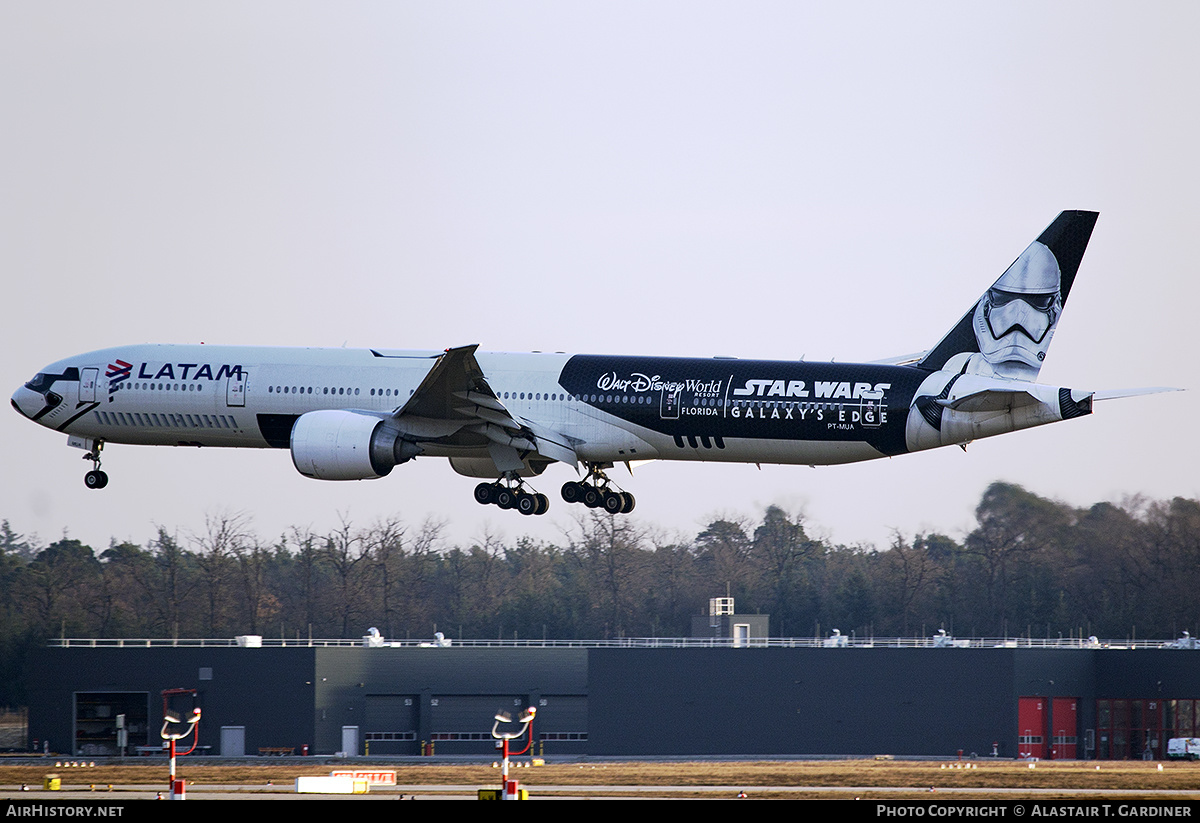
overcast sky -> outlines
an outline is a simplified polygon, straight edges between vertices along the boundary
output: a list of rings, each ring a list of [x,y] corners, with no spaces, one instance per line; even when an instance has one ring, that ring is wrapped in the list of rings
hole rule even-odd
[[[807,517],[810,530],[839,543],[887,544],[892,530],[964,535],[984,488],[1000,479],[1078,506],[1135,495],[1200,497],[1195,429],[1197,283],[1200,5],[1193,2],[653,2],[7,2],[0,3],[0,343],[0,383],[8,394],[48,363],[84,351],[144,341],[439,349],[478,342],[484,350],[870,360],[929,349],[1061,209],[1092,209],[1101,215],[1040,380],[1081,389],[1171,385],[1192,391],[1101,403],[1091,417],[953,448],[836,468],[657,463],[612,475],[639,500],[634,520],[691,538],[718,514],[758,517],[772,503]],[[300,477],[285,451],[108,447],[106,490],[85,490],[83,453],[9,410],[0,414],[0,519],[48,543],[65,533],[103,550],[111,538],[146,543],[160,524],[184,535],[203,530],[206,517],[244,511],[267,540],[293,525],[327,530],[344,518],[363,526],[382,518],[445,521],[449,539],[559,537],[580,510],[557,496],[572,470],[557,465],[533,484],[553,500],[549,515],[532,519],[472,502],[474,480],[456,475],[445,460],[420,458],[379,481],[328,484]]]

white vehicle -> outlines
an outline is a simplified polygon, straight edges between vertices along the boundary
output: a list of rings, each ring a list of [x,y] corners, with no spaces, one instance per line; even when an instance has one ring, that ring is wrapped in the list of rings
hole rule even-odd
[[[1167,753],[1168,759],[1177,760],[1193,760],[1200,759],[1200,738],[1171,738],[1168,743]]]

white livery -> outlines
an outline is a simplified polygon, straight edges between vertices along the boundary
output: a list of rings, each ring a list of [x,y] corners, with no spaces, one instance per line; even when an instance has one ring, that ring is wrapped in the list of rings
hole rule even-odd
[[[1096,220],[1094,211],[1062,212],[930,351],[907,359],[867,364],[593,355],[485,353],[474,345],[435,351],[358,350],[151,344],[121,346],[74,356],[43,368],[11,397],[17,412],[44,427],[63,433],[94,462],[84,481],[93,489],[108,485],[100,454],[106,444],[287,449],[299,473],[325,481],[374,479],[417,457],[445,457],[459,474],[488,479],[475,488],[476,501],[535,515],[547,511],[549,499],[526,485],[554,462],[584,469],[584,477],[562,485],[562,499],[623,514],[633,510],[634,497],[612,484],[605,472],[616,463],[660,459],[819,465],[859,461],[948,445],[1089,414],[1094,399],[1140,392],[1096,393],[1035,383]]]

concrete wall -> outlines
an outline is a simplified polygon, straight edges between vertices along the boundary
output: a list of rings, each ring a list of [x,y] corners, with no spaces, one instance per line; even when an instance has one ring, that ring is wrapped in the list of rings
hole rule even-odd
[[[46,648],[32,655],[28,673],[30,737],[49,741],[51,751],[76,754],[74,719],[75,695],[80,692],[145,692],[148,696],[151,746],[161,742],[162,706],[161,692],[166,689],[197,688],[202,715],[199,731],[201,744],[218,748],[220,726],[245,726],[247,753],[257,753],[258,747],[275,746],[299,747],[314,740],[311,708],[314,690],[312,674],[314,650],[306,648],[151,648]]]
[[[1015,730],[1015,716],[1011,719],[1013,656],[1008,650],[847,648],[843,649],[769,649],[591,650],[589,658],[589,752],[596,755],[641,754],[935,754],[952,755],[958,748],[986,754],[1000,729]]]
[[[196,687],[202,709],[201,743],[217,747],[220,726],[245,726],[247,754],[267,746],[312,747],[313,754],[342,751],[342,727],[358,727],[360,755],[369,734],[375,734],[372,754],[419,754],[423,743],[434,742],[438,754],[486,754],[495,750],[490,731],[496,710],[537,707],[536,734],[549,736],[544,753],[618,756],[711,754],[782,755],[827,754],[954,755],[959,749],[987,756],[997,741],[1001,757],[1016,757],[1020,698],[1078,697],[1077,736],[1096,726],[1096,699],[1200,699],[1200,652],[1190,650],[882,648],[611,649],[605,648],[186,648],[44,648],[33,655],[29,673],[30,737],[49,741],[51,751],[76,754],[75,704],[79,692],[144,692],[154,743],[161,725],[161,690]]]
[[[315,727],[318,752],[340,750],[341,727],[358,725],[365,732],[379,732],[367,722],[369,709],[395,703],[394,709],[381,708],[377,713],[380,718],[397,717],[405,710],[404,700],[413,699],[416,738],[406,752],[401,745],[387,747],[395,753],[418,754],[421,742],[430,742],[434,733],[475,733],[485,736],[478,740],[436,741],[436,753],[447,754],[491,752],[495,742],[490,736],[494,715],[500,709],[517,710],[531,704],[538,710],[534,732],[577,730],[586,733],[586,713],[578,709],[587,697],[587,650],[567,648],[449,648],[333,648],[317,650],[316,662]],[[552,748],[562,753],[585,753],[585,743],[557,744]]]

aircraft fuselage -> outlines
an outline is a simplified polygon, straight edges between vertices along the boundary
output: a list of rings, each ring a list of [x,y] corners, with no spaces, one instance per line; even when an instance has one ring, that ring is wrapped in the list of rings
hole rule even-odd
[[[131,345],[71,357],[43,369],[12,396],[13,407],[37,424],[68,434],[68,443],[87,450],[95,468],[84,477],[88,487],[103,488],[109,481],[99,465],[104,443],[288,449],[299,473],[324,480],[378,479],[417,456],[445,457],[460,474],[494,480],[475,487],[475,500],[538,515],[550,506],[545,495],[524,489],[524,482],[556,462],[587,468],[586,479],[564,484],[562,498],[620,513],[633,510],[633,495],[614,488],[604,470],[621,461],[676,460],[819,465],[861,461],[953,444],[1089,414],[1094,394],[1039,384],[1036,380],[1096,220],[1095,212],[1063,211],[940,340],[923,355],[886,364],[596,355],[484,353],[472,345],[435,352],[191,345]]]
[[[842,463],[904,453],[906,421],[915,391],[928,375],[912,367],[780,361],[480,352],[476,356],[498,398],[514,416],[538,421],[576,441],[579,459],[597,462],[656,459],[813,464]],[[13,406],[42,425],[71,435],[115,444],[288,448],[293,423],[306,412],[335,409],[392,414],[414,393],[440,352],[171,345],[136,345],[91,352],[50,365],[13,396]],[[423,453],[435,456],[486,456],[486,450],[429,442]]]

